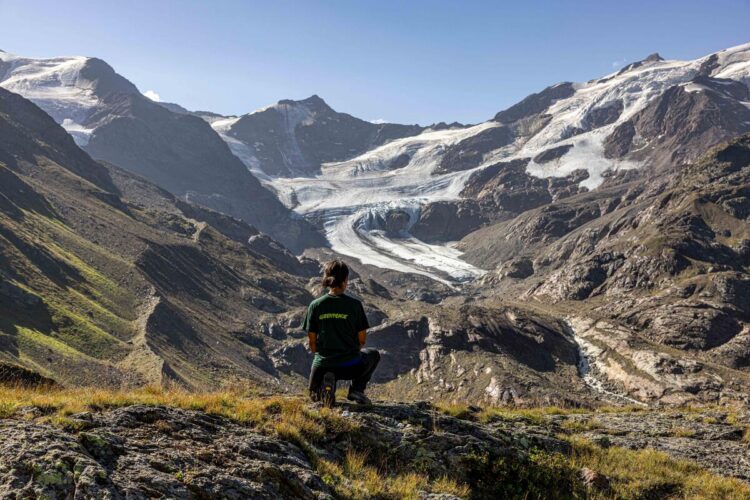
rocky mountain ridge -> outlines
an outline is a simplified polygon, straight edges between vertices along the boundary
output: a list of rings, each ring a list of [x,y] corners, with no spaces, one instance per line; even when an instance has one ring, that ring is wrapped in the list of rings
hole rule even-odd
[[[175,382],[194,387],[211,387],[233,378],[252,379],[262,384],[269,380],[265,370],[274,370],[248,329],[258,328],[266,316],[306,304],[312,297],[304,287],[309,275],[318,272],[292,256],[279,245],[264,239],[256,229],[228,216],[177,200],[173,195],[121,169],[93,161],[51,117],[22,97],[0,89],[0,263],[0,300],[3,362],[42,374],[64,385],[126,386]]]
[[[309,176],[318,173],[323,163],[348,159],[397,138],[419,134],[425,129],[417,125],[402,125],[386,123],[376,124],[356,118],[348,114],[335,112],[317,94],[301,101],[281,100],[276,104],[239,117],[219,119],[208,117],[208,121],[229,145],[237,156],[250,168],[272,176]]]

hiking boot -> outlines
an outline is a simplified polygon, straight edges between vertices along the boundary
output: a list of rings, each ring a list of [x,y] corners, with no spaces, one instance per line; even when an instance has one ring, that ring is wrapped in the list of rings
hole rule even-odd
[[[309,396],[312,402],[316,402],[320,401],[320,397],[321,393],[320,389],[315,390],[311,389],[309,392]]]
[[[355,402],[362,405],[371,405],[372,403],[370,399],[362,392],[353,390],[349,390],[348,394],[347,399]]]
[[[320,399],[325,407],[332,408],[335,404],[336,379],[334,373],[328,372],[324,375],[320,391]]]

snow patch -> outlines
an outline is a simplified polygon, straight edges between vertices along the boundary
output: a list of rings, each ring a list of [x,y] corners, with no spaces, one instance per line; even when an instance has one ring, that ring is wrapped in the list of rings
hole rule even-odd
[[[70,119],[67,118],[63,120],[61,125],[73,138],[77,145],[81,147],[88,145],[90,138],[94,131],[94,129],[85,127],[82,125],[77,123]]]
[[[725,78],[740,81],[750,86],[750,43],[749,43],[724,50],[718,53],[718,62],[719,66],[714,70],[711,76],[718,78]]]
[[[89,58],[82,57],[64,57],[48,59],[39,59],[25,58],[2,52],[0,60],[9,66],[2,78],[0,85],[7,90],[17,93],[37,104],[55,119],[58,123],[62,123],[66,118],[78,123],[83,122],[99,104],[99,100],[93,93],[93,82],[87,80],[79,75]]]
[[[573,171],[582,169],[588,171],[589,177],[581,182],[580,186],[585,187],[591,190],[599,186],[604,181],[604,172],[633,169],[641,165],[637,162],[622,160],[611,160],[604,157],[604,141],[610,131],[608,127],[606,130],[599,129],[565,142],[574,146],[563,156],[554,160],[541,164],[531,160],[527,166],[527,173],[540,178],[555,177],[564,177],[570,175]]]

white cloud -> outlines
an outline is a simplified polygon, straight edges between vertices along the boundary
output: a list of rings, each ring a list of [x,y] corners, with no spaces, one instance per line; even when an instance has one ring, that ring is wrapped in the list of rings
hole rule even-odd
[[[386,120],[382,118],[377,118],[379,119],[369,120],[374,124],[381,124],[388,123],[387,120]]]
[[[610,64],[613,66],[611,67],[615,69],[623,67],[625,65],[627,61],[626,59],[621,59],[623,60],[618,60],[614,61]]]
[[[156,92],[152,90],[147,90],[142,94],[153,101],[158,102],[162,101],[161,100],[160,95]]]

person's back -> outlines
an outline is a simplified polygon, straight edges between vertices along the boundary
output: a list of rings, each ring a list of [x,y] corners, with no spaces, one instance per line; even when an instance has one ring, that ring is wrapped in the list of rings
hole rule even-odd
[[[309,307],[309,318],[308,331],[313,331],[317,333],[317,349],[314,359],[314,366],[332,367],[359,357],[360,352],[360,346],[357,332],[368,329],[367,319],[360,301],[345,294],[335,295],[327,293],[311,303]]]
[[[344,294],[348,283],[348,267],[342,261],[333,261],[326,264],[324,271],[323,285],[331,290],[312,302],[308,308],[304,326],[308,333],[311,351],[315,353],[310,378],[310,393],[314,400],[321,396],[327,404],[332,405],[336,380],[352,380],[348,399],[362,403],[370,403],[364,392],[366,385],[379,361],[380,356],[377,350],[369,349],[362,349],[366,339],[366,331],[369,326],[362,304],[359,300]]]

